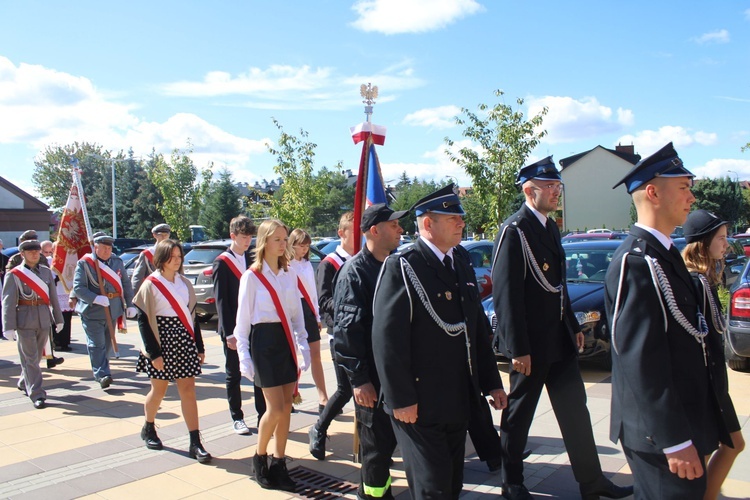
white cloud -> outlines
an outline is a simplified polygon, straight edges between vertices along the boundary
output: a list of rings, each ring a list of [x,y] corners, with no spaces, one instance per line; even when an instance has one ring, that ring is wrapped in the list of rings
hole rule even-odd
[[[652,154],[668,143],[673,142],[678,151],[680,147],[687,147],[697,144],[708,146],[716,144],[718,138],[716,133],[710,133],[699,131],[692,133],[686,128],[679,126],[664,126],[656,130],[647,130],[641,131],[634,135],[631,134],[620,137],[615,143],[628,144],[634,144],[636,151],[644,158]]]
[[[690,166],[690,170],[699,178],[722,178],[728,176],[734,180],[736,172],[738,180],[745,180],[750,179],[750,159],[746,160],[742,159],[712,159],[704,165],[696,167]]]
[[[544,116],[542,128],[547,130],[548,134],[544,139],[545,143],[554,144],[592,138],[602,134],[617,132],[624,127],[633,125],[634,117],[632,110],[619,108],[614,113],[612,108],[600,104],[595,97],[585,97],[579,100],[564,96],[546,96],[539,98],[531,97],[527,99],[528,109],[528,116],[532,117],[541,112],[544,107],[548,107],[548,113]]]
[[[727,29],[722,29],[713,32],[705,33],[699,36],[692,39],[695,42],[699,44],[715,44],[728,43],[730,40],[730,35]]]
[[[750,20],[750,9],[748,9],[744,11],[745,17],[746,20]]]
[[[404,119],[404,123],[408,125],[422,127],[429,127],[443,129],[450,128],[456,126],[454,118],[461,113],[461,108],[454,105],[449,105],[432,108],[427,108],[416,111],[407,115]]]
[[[475,0],[359,0],[352,7],[359,17],[351,24],[356,28],[366,32],[379,32],[387,35],[405,33],[421,33],[440,29],[460,19],[483,11],[484,7]]]
[[[410,61],[405,60],[370,75],[345,75],[333,68],[312,68],[306,65],[296,67],[285,65],[273,65],[265,69],[252,67],[246,72],[235,75],[221,71],[208,72],[201,81],[181,81],[162,84],[160,91],[169,96],[196,97],[250,97],[253,99],[239,103],[233,102],[229,105],[261,109],[346,109],[360,104],[359,89],[361,83],[371,82],[388,91],[389,95],[380,97],[377,101],[381,103],[393,100],[396,92],[420,87],[424,85],[423,79],[416,77]]]

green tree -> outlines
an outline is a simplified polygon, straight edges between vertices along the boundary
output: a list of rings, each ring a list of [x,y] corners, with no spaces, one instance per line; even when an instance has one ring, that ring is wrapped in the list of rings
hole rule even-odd
[[[171,226],[173,236],[184,241],[190,237],[189,225],[197,221],[200,213],[200,209],[211,182],[212,174],[210,166],[200,172],[200,179],[198,169],[188,155],[193,151],[188,144],[188,151],[173,150],[169,164],[164,158],[162,154],[152,155],[148,171],[149,178],[157,188],[162,196],[162,203],[157,207],[164,216],[165,222]]]
[[[497,228],[500,222],[510,215],[518,192],[515,183],[517,173],[525,163],[528,156],[546,134],[546,131],[535,132],[541,127],[547,108],[527,121],[522,111],[514,111],[510,105],[500,102],[491,108],[485,104],[479,104],[478,109],[479,113],[475,113],[466,108],[462,108],[461,115],[455,118],[457,124],[464,127],[462,135],[473,142],[473,146],[462,148],[455,154],[449,149],[445,151],[451,161],[458,165],[471,177],[474,192],[481,204],[485,207],[489,214],[488,228]],[[446,136],[445,142],[450,148],[455,147],[455,142]],[[497,89],[494,95],[501,99],[505,92]],[[516,102],[519,106],[523,106],[524,100],[519,98]]]
[[[420,180],[415,177],[411,180],[407,176],[405,171],[399,179],[395,187],[394,194],[395,200],[389,205],[394,211],[404,210],[408,210],[418,201],[425,196],[433,192],[446,183],[439,185],[434,181],[428,181]],[[401,226],[407,234],[413,234],[417,231],[416,218],[412,211],[399,221]]]
[[[492,228],[489,213],[479,197],[473,191],[466,194],[461,200],[462,207],[466,213],[465,220],[467,233],[484,234],[488,228]]]
[[[205,198],[205,202],[201,214],[200,220],[201,224],[205,226],[207,234],[212,238],[229,238],[229,226],[230,220],[241,213],[240,192],[233,182],[232,175],[227,169],[222,169],[219,173],[219,179],[211,183]]]
[[[732,227],[736,229],[740,223],[745,222],[740,219],[745,210],[745,201],[742,195],[740,187],[738,183],[726,176],[721,178],[713,179],[703,179],[696,183],[693,188],[693,192],[696,198],[693,208],[707,210],[713,213],[723,220],[730,221]]]
[[[353,209],[355,186],[348,184],[347,176],[343,174],[340,162],[331,171],[323,166],[315,179],[324,194],[319,204],[313,208],[313,218],[314,222],[310,229],[315,236],[335,236],[341,214],[346,211]]]
[[[273,169],[282,179],[281,189],[276,193],[270,201],[270,210],[271,216],[279,219],[291,228],[303,228],[309,230],[313,223],[313,208],[319,204],[323,197],[324,188],[316,180],[314,173],[314,161],[316,144],[307,141],[308,133],[300,129],[300,137],[287,134],[277,120],[273,118],[273,122],[280,132],[278,149],[268,145],[269,152],[277,157],[277,162]]]

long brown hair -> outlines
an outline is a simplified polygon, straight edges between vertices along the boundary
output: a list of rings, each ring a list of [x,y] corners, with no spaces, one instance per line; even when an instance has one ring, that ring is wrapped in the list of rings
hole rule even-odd
[[[181,244],[175,240],[171,239],[166,239],[156,244],[153,260],[154,267],[159,270],[163,270],[164,264],[170,260],[172,256],[172,250],[175,248],[179,248],[181,259],[180,266],[178,272],[179,274],[183,274],[184,251]]]
[[[295,253],[293,246],[298,245],[311,244],[311,238],[309,234],[302,229],[297,228],[292,231],[289,236],[288,244],[288,248],[290,251],[290,259],[294,259]],[[302,256],[303,259],[309,261],[310,252],[309,247],[306,254]]]
[[[267,239],[271,235],[280,227],[284,228],[288,236],[289,231],[286,225],[279,220],[275,219],[268,219],[261,223],[257,230],[256,245],[254,256],[256,257],[250,267],[255,270],[262,271],[263,262],[265,254],[265,248]],[[289,263],[288,252],[279,257],[278,264],[280,268],[286,271]]]
[[[723,259],[718,260],[710,257],[709,250],[710,246],[719,229],[725,226],[720,226],[699,240],[688,244],[683,250],[682,255],[686,265],[689,271],[699,273],[705,275],[711,285],[715,286],[721,283],[725,264]]]

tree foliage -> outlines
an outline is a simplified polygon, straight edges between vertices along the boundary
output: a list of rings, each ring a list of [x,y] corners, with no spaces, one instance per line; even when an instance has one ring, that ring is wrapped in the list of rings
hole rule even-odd
[[[217,181],[212,182],[207,192],[200,218],[200,223],[205,226],[207,234],[212,238],[218,239],[229,237],[229,224],[232,218],[240,214],[241,210],[240,198],[241,196],[240,192],[233,182],[232,175],[226,168],[219,172],[219,177]]]
[[[408,210],[418,201],[425,196],[433,192],[442,186],[433,181],[420,180],[415,177],[410,179],[404,171],[395,187],[394,195],[395,199],[389,206],[395,211]],[[417,231],[416,218],[413,212],[410,212],[399,221],[405,233],[413,234]]]
[[[539,131],[548,108],[543,109],[539,114],[527,120],[522,111],[515,111],[510,105],[500,102],[491,107],[485,104],[478,104],[478,114],[462,107],[461,115],[455,118],[457,124],[464,127],[462,135],[472,141],[472,146],[461,148],[456,154],[450,150],[457,144],[447,136],[445,141],[449,148],[446,152],[452,162],[460,166],[472,179],[473,191],[478,203],[484,206],[488,213],[487,229],[496,229],[501,221],[511,214],[518,192],[515,185],[517,173],[525,163],[528,156],[546,134],[546,131]],[[495,96],[502,99],[504,92],[496,89]],[[516,102],[518,106],[522,106],[525,100],[518,98]]]
[[[723,220],[730,221],[731,227],[735,228],[740,225],[744,225],[747,221],[744,217],[746,209],[745,201],[738,183],[726,176],[721,178],[713,179],[703,179],[696,183],[693,189],[693,193],[696,198],[693,208],[708,210]]]
[[[347,176],[342,172],[343,168],[340,162],[330,170],[323,166],[317,176],[316,181],[323,193],[320,203],[313,208],[313,223],[310,229],[314,235],[334,236],[338,227],[338,223],[342,213],[353,209],[355,185],[349,185]]]

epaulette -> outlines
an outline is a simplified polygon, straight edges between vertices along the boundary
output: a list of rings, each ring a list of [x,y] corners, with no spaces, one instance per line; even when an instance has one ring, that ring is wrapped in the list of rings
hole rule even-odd
[[[636,238],[632,240],[632,242],[629,251],[628,250],[629,255],[643,258],[646,254],[646,252],[648,245],[647,241],[642,238]]]

